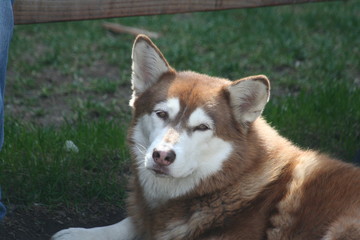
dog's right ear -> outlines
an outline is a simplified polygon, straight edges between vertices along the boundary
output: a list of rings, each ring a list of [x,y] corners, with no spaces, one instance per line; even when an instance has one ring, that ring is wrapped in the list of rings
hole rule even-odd
[[[138,35],[134,42],[132,53],[132,80],[131,78],[133,94],[130,103],[131,107],[134,101],[138,96],[155,83],[160,79],[162,75],[168,72],[174,71],[168,63],[161,52],[151,40],[147,36],[143,35]]]

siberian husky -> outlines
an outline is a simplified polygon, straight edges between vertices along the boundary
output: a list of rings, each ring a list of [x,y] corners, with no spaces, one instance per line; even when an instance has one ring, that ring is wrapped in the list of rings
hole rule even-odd
[[[129,132],[129,143],[133,154],[131,189],[128,199],[128,217],[115,225],[90,229],[74,228],[63,230],[53,236],[52,240],[129,240],[133,239],[154,240],[198,240],[203,239],[244,240],[286,240],[291,239],[311,240],[360,239],[360,169],[352,165],[334,159],[314,151],[300,149],[279,134],[260,116],[269,98],[270,86],[269,80],[263,75],[253,76],[235,81],[213,77],[189,71],[179,72],[172,68],[159,50],[148,37],[141,35],[135,39],[132,54],[132,97],[130,104],[133,110],[132,126]]]

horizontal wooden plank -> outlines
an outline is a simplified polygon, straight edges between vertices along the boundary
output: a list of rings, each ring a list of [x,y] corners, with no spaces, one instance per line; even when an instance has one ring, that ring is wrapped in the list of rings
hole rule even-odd
[[[254,7],[289,4],[324,1],[325,0],[208,0],[204,1],[196,0],[15,0],[14,11],[15,24],[22,24],[65,21],[121,17],[147,15],[168,14],[201,11],[207,11]]]
[[[153,32],[143,29],[132,27],[125,26],[117,23],[112,23],[107,22],[103,23],[103,25],[104,28],[115,33],[127,33],[136,36],[140,34],[144,34],[153,39],[155,39],[159,38],[160,34],[155,32]]]

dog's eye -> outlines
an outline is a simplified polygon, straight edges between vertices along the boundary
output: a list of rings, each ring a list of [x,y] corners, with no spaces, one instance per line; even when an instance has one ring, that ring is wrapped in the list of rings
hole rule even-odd
[[[210,129],[211,128],[207,125],[205,124],[201,124],[197,126],[194,128],[194,131],[205,131]]]
[[[167,119],[168,117],[168,113],[164,111],[162,111],[158,110],[160,111],[155,111],[156,114],[159,118],[163,119]]]

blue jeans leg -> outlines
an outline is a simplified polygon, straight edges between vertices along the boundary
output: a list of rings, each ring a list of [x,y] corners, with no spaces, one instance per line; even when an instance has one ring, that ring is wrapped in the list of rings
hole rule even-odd
[[[0,0],[0,152],[2,147],[4,139],[4,103],[5,83],[6,71],[8,59],[8,53],[10,42],[12,35],[14,23],[13,16],[13,10],[12,6],[14,0]],[[6,208],[0,201],[0,220],[2,220],[6,213]],[[1,202],[1,188],[0,190],[0,200]]]
[[[8,59],[8,53],[10,42],[12,35],[14,22],[13,17],[13,10],[12,6],[13,0],[1,0],[0,3],[0,152],[2,147],[4,139],[4,103],[5,83],[6,71]]]
[[[6,209],[4,205],[0,202],[0,221],[3,219],[6,213]],[[1,199],[1,188],[0,190],[0,201]]]

